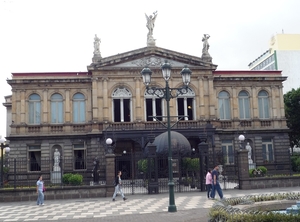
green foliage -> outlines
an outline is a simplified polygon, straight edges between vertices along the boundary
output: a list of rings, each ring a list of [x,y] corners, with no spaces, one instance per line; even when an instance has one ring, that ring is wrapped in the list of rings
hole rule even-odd
[[[80,185],[83,181],[83,176],[79,174],[66,173],[68,174],[64,174],[63,177],[63,183],[65,184],[76,185]]]
[[[80,185],[83,181],[83,176],[79,174],[73,174],[69,179],[69,183],[72,185]]]
[[[67,174],[64,174],[62,179],[64,184],[69,184],[69,181],[70,177],[74,174],[70,173],[65,173]]]
[[[255,175],[253,173],[255,169],[250,169],[249,172],[249,176],[252,177]]]
[[[3,173],[5,174],[9,172],[9,167],[3,167]]]
[[[260,166],[256,168],[261,171],[263,175],[266,175],[267,173],[267,168],[263,166]]]
[[[200,167],[199,162],[199,158],[184,158],[183,161],[183,169],[186,171],[199,171]]]
[[[292,168],[293,171],[296,172],[300,172],[300,156],[299,154],[295,154],[291,156]]]
[[[138,170],[144,173],[144,174],[148,173],[148,159],[142,159],[138,161]],[[151,164],[150,168],[154,171],[155,170],[154,167],[154,162],[152,158],[151,160]]]
[[[293,89],[285,94],[284,97],[285,110],[285,114],[287,121],[287,125],[291,130],[289,133],[290,140],[291,146],[292,147],[295,145],[300,145],[300,111],[299,113],[300,107],[300,102],[299,104],[300,98],[300,88],[296,89]]]

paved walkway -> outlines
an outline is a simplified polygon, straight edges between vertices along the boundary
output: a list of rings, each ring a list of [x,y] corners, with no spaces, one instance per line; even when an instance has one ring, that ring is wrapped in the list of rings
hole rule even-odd
[[[164,194],[148,195],[128,195],[128,200],[123,201],[121,197],[117,196],[116,201],[112,203],[111,198],[70,199],[72,200],[45,200],[45,206],[37,206],[35,202],[12,202],[0,203],[0,221],[37,221],[41,222],[48,221],[59,221],[66,222],[73,221],[77,222],[82,221],[87,222],[102,221],[109,222],[114,221],[123,222],[127,221],[134,222],[165,222],[169,221],[176,222],[196,222],[202,221],[207,222],[209,209],[213,204],[214,200],[207,200],[205,192],[191,192],[187,193],[175,193],[175,203],[177,208],[177,212],[171,213],[167,212],[169,201],[168,193]],[[300,187],[295,187],[291,188],[278,188],[254,190],[225,190],[224,193],[225,198],[249,195],[285,192],[300,192]]]

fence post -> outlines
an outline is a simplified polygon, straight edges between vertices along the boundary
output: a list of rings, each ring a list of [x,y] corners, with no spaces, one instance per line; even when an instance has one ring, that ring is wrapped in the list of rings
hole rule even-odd
[[[237,151],[238,155],[238,167],[239,185],[239,189],[251,189],[251,187],[249,178],[249,169],[248,154],[248,150],[242,149]]]
[[[14,190],[16,190],[16,158],[14,158]]]
[[[115,167],[115,154],[107,154],[105,155],[106,161],[106,196],[112,196],[114,192],[114,188],[113,181],[114,181],[116,176]]]

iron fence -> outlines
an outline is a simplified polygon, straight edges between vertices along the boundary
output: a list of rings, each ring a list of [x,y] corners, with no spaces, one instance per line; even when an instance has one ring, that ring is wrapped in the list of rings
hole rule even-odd
[[[50,158],[37,158],[34,160],[23,158],[6,158],[3,164],[4,168],[3,179],[3,187],[11,187],[15,188],[20,187],[35,187],[36,182],[41,174],[43,176],[43,180],[47,186],[53,186],[80,185],[101,184],[105,184],[105,158],[83,158],[79,159],[71,158],[60,158],[58,166],[54,167],[54,160]],[[69,177],[65,175],[68,173]],[[70,179],[71,175],[74,177]]]

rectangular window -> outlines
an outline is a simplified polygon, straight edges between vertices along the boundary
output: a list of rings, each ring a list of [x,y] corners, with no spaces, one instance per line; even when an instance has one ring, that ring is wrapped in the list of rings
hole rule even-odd
[[[184,116],[184,99],[182,98],[178,98],[177,101],[178,106],[177,104],[178,107],[178,116]]]
[[[29,158],[28,166],[28,170],[31,171],[41,171],[41,149],[40,145],[32,145],[28,146],[28,160]]]
[[[266,163],[273,163],[274,161],[274,157],[273,144],[272,139],[263,139],[262,142],[262,149],[263,161]]]
[[[74,159],[74,170],[81,170],[86,169],[86,150],[84,144],[84,143],[80,144],[75,144],[73,145]]]
[[[131,120],[130,105],[130,99],[125,99],[123,100],[124,102],[124,122],[130,122]]]
[[[163,116],[162,109],[162,99],[158,98],[156,100],[155,98],[155,103],[156,107],[155,107],[157,119],[161,121],[162,121],[162,114]]]
[[[61,102],[51,102],[51,123],[63,123],[63,103]]]
[[[223,140],[222,143],[222,150],[224,158],[224,164],[234,164],[234,152],[232,140]]]
[[[40,102],[29,102],[29,123],[32,124],[40,124],[40,108],[41,110]]]
[[[152,99],[146,99],[146,117],[147,121],[153,121],[153,117],[149,117],[152,116],[153,116],[153,110]]]

